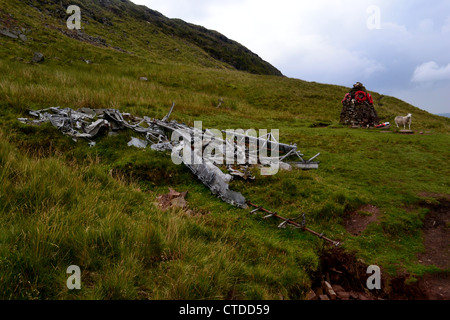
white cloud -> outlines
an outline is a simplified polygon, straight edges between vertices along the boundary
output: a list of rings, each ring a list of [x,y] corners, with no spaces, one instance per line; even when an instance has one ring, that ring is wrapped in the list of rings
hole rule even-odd
[[[428,34],[433,32],[434,30],[434,22],[432,19],[428,18],[421,21],[420,21],[418,29],[420,33],[426,33]]]
[[[289,0],[281,0],[275,5],[273,1],[259,0],[245,0],[233,5],[223,2],[216,4],[210,8],[211,17],[203,21],[204,25],[219,31],[244,45],[281,70],[285,75],[306,80],[351,85],[358,79],[362,81],[375,73],[386,70],[384,64],[368,56],[366,51],[370,46],[370,37],[371,31],[367,27],[367,9],[374,1],[360,1],[356,2],[328,0],[310,2]]]
[[[441,29],[441,32],[445,34],[446,33],[450,33],[450,17],[448,17],[444,23]]]
[[[435,62],[447,61],[450,50],[450,0],[433,0],[433,5],[419,0],[327,0],[313,1],[279,0],[132,0],[133,2],[143,4],[171,18],[177,18],[215,30],[245,46],[288,76],[305,80],[351,86],[355,81],[363,81],[368,89],[382,93],[397,91],[416,98],[415,92],[417,84],[423,85],[426,81],[430,82],[448,79],[449,66],[440,66]],[[368,10],[372,5],[380,9],[381,29],[369,29],[367,23],[372,16]],[[430,102],[434,109],[442,108],[443,99],[433,96]],[[414,75],[411,79],[411,71],[415,69]],[[436,94],[442,95],[442,90]]]
[[[288,47],[284,52],[272,57],[273,63],[280,68],[283,73],[288,76],[316,82],[318,78],[323,82],[350,86],[357,81],[367,81],[373,74],[385,71],[385,66],[381,63],[373,59],[367,58],[363,52],[355,51],[333,44],[325,37],[318,35],[312,36],[303,36],[296,39],[295,44],[291,40],[292,51]]]
[[[411,80],[413,82],[430,82],[446,80],[450,80],[450,63],[446,66],[440,67],[435,61],[431,61],[422,64],[415,69],[413,76]]]

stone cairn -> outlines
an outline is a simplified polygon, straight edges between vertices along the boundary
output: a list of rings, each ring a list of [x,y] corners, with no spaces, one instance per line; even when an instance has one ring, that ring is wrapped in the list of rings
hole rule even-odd
[[[343,106],[340,118],[340,123],[344,125],[350,125],[354,127],[373,127],[379,124],[379,119],[376,111],[373,105],[373,99],[371,95],[367,91],[363,84],[358,82],[354,85],[352,90],[348,93],[347,93],[342,101]]]

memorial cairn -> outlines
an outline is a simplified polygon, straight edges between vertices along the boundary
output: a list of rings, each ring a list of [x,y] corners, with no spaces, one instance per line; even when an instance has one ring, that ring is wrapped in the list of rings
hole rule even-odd
[[[367,91],[363,84],[358,82],[354,85],[352,90],[348,93],[347,93],[342,101],[343,106],[340,118],[340,124],[347,125],[354,127],[375,127],[379,124],[379,119],[376,111],[373,105],[373,98]]]

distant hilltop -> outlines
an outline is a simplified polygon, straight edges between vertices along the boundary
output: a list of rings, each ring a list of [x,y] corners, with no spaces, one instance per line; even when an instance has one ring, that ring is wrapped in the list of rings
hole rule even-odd
[[[54,44],[59,42],[60,51],[66,47],[70,51],[78,52],[87,48],[74,43],[68,44],[64,37],[68,37],[96,47],[112,49],[127,54],[144,56],[158,62],[169,60],[180,64],[195,64],[205,66],[234,69],[255,74],[284,76],[279,70],[239,43],[230,39],[218,32],[178,19],[170,19],[158,12],[141,5],[137,5],[128,0],[61,0],[57,1],[37,0],[22,1],[14,0],[2,1],[0,10],[0,45],[2,40],[8,38],[13,39],[21,44],[8,51],[20,53],[27,51],[25,47],[33,48],[41,50],[50,42]],[[66,23],[70,15],[66,10],[72,5],[78,8],[80,12],[80,30],[68,30]],[[59,59],[63,55],[59,51]]]
[[[436,114],[443,117],[445,117],[450,118],[450,113],[446,113],[442,114]]]

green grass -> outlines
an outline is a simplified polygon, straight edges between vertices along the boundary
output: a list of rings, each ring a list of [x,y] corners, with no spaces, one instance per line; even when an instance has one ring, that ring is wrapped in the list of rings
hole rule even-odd
[[[397,114],[413,113],[413,130],[426,133],[407,136],[375,130],[355,130],[338,125],[342,97],[350,89],[275,76],[256,75],[234,70],[228,65],[213,59],[200,49],[168,35],[149,31],[140,36],[123,39],[111,31],[123,27],[132,35],[141,25],[133,20],[122,22],[116,19],[113,29],[99,28],[93,17],[85,32],[102,37],[133,54],[87,44],[64,36],[50,28],[37,28],[44,23],[57,23],[50,16],[31,11],[27,17],[18,1],[11,1],[1,10],[13,12],[15,17],[33,29],[30,41],[25,44],[4,37],[0,38],[0,269],[0,299],[301,299],[308,292],[325,244],[315,236],[295,230],[279,230],[275,221],[266,221],[220,201],[185,168],[172,164],[169,154],[126,147],[132,132],[113,137],[100,136],[92,149],[84,141],[74,142],[49,125],[35,126],[22,125],[16,118],[28,116],[26,110],[58,106],[76,108],[115,108],[138,115],[163,118],[173,101],[177,104],[171,117],[188,125],[202,119],[204,128],[233,129],[279,129],[281,141],[297,143],[306,158],[321,152],[319,170],[283,172],[271,177],[258,176],[253,182],[233,181],[231,187],[253,202],[293,218],[305,212],[309,227],[343,243],[344,248],[369,264],[378,264],[391,275],[407,271],[414,277],[437,269],[420,265],[416,255],[424,250],[421,229],[426,212],[418,206],[421,192],[449,193],[450,120],[430,114],[395,98],[372,93],[381,121],[392,121]],[[348,213],[370,203],[380,209],[380,223],[371,225],[358,238],[346,232],[343,223]],[[188,192],[189,210],[161,211],[156,204],[156,197],[167,192],[169,187]],[[74,263],[82,269],[82,290],[71,292],[66,287],[66,269]],[[47,59],[41,64],[28,64],[34,50],[42,50]],[[147,37],[154,41],[150,51],[141,43]],[[175,56],[172,51],[184,44],[187,49]],[[95,62],[89,65],[80,60],[80,55]],[[150,81],[138,81],[139,76],[146,76]],[[224,102],[221,108],[216,108],[220,97]]]
[[[154,204],[156,192],[143,192],[137,184],[114,178],[99,168],[99,164],[90,157],[83,166],[67,162],[60,156],[37,158],[21,154],[7,141],[8,137],[2,134],[0,156],[2,169],[0,194],[2,203],[1,222],[1,297],[8,299],[134,299],[142,298],[161,299],[227,299],[232,294],[245,299],[278,299],[280,293],[287,298],[300,298],[309,284],[308,271],[317,269],[318,260],[311,246],[302,245],[301,235],[291,237],[276,231],[267,237],[263,231],[269,227],[256,220],[247,219],[237,210],[219,203],[204,190],[193,190],[192,198],[204,195],[218,207],[207,213],[197,208],[194,200],[191,208],[199,214],[191,217],[181,210],[162,211]],[[83,290],[73,293],[65,288],[66,268],[73,263],[82,268]]]

